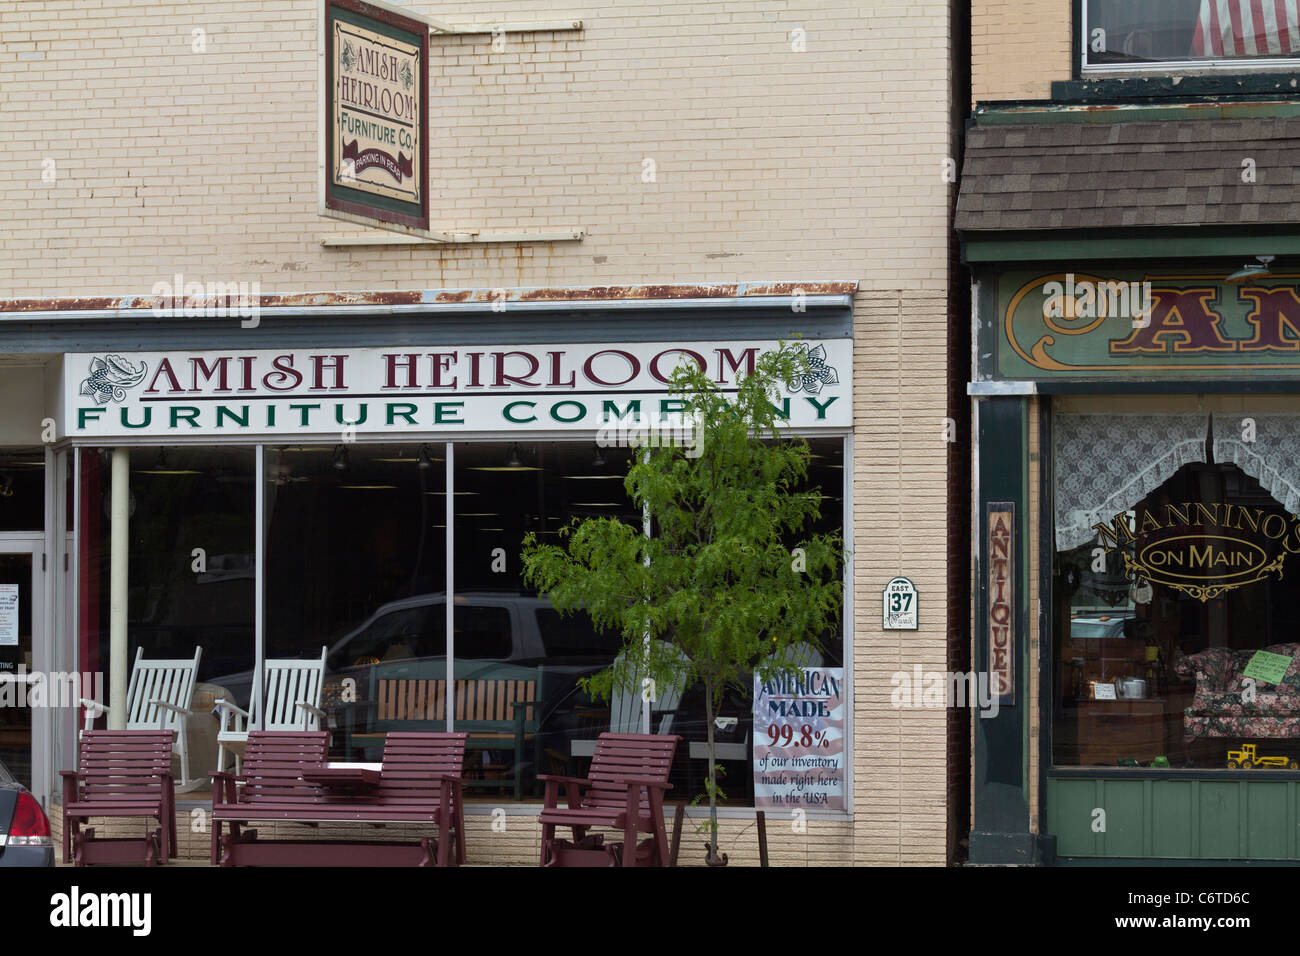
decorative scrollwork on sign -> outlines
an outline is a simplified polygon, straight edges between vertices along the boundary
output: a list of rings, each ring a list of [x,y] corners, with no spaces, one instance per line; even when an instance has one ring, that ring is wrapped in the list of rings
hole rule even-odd
[[[838,371],[828,364],[825,346],[819,345],[811,349],[805,344],[799,343],[788,347],[789,351],[800,353],[806,361],[806,372],[799,378],[786,384],[791,392],[805,391],[812,395],[820,394],[823,386],[839,384]]]
[[[102,405],[112,402],[122,403],[126,397],[126,389],[133,387],[142,381],[147,371],[147,364],[142,362],[137,365],[120,355],[110,354],[106,358],[94,357],[90,363],[89,374],[80,386],[80,394],[84,396],[92,396],[97,404]]]
[[[1164,585],[1205,603],[1231,590],[1262,581],[1275,572],[1279,580],[1283,577],[1286,552],[1280,553],[1270,561],[1262,548],[1247,541],[1216,535],[1182,536],[1158,541],[1139,550],[1137,556],[1126,551],[1122,552],[1126,574]]]

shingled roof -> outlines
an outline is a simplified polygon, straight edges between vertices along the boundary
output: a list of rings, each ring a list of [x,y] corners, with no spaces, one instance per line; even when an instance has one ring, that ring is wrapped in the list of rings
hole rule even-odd
[[[963,232],[1075,230],[1121,227],[1222,226],[1300,224],[1300,118],[1245,119],[989,125],[969,129],[955,224]],[[1255,183],[1242,182],[1243,159],[1255,160]]]

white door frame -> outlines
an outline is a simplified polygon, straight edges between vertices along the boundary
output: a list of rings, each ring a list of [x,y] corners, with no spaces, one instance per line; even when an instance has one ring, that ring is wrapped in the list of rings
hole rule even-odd
[[[49,649],[46,639],[46,621],[47,605],[43,561],[45,554],[45,537],[43,532],[0,532],[0,555],[30,555],[32,562],[31,598],[32,644],[32,672],[49,670]],[[48,746],[51,721],[51,707],[33,708],[32,721],[32,787],[35,797],[47,805],[50,774]]]

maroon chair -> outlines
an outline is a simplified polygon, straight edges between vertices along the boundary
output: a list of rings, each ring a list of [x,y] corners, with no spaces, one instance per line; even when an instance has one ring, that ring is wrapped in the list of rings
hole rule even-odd
[[[668,865],[668,849],[663,809],[664,793],[671,788],[668,778],[680,737],[676,735],[645,735],[602,733],[598,738],[587,779],[540,775],[537,779],[545,783],[545,805],[539,818],[542,824],[541,866],[601,866]],[[605,844],[603,834],[588,835],[587,830],[600,827],[622,831],[622,843]],[[573,842],[555,837],[557,825],[571,828]],[[565,789],[566,806],[559,806],[559,788]],[[639,834],[649,834],[649,838],[638,843]]]
[[[79,746],[79,770],[60,772],[63,782],[63,862],[80,866],[97,863],[141,863],[154,866],[177,856],[175,787],[170,765],[175,732],[168,730],[83,730]],[[157,819],[160,828],[140,838],[96,838],[94,828],[80,829],[91,818],[129,818],[133,817]]]

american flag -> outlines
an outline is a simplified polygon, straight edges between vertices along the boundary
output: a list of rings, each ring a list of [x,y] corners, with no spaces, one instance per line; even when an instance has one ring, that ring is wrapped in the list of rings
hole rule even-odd
[[[1207,57],[1230,56],[1282,56],[1300,52],[1300,0],[1202,0],[1193,41],[1193,55]]]

